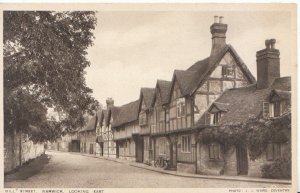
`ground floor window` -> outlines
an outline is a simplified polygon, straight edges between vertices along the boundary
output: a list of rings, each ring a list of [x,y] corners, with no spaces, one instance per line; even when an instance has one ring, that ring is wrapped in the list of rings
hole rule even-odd
[[[209,155],[209,159],[214,160],[219,159],[220,157],[220,145],[215,143],[210,144],[208,145]]]
[[[267,159],[268,161],[272,161],[274,160],[282,157],[282,153],[281,148],[282,150],[282,144],[278,143],[271,143],[267,145]]]
[[[184,135],[186,136],[182,136],[182,145],[181,152],[186,153],[190,153],[191,151],[191,139],[190,135]]]

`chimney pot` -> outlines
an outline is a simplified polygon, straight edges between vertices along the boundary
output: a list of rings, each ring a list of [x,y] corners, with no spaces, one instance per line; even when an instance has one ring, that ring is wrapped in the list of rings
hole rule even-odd
[[[275,49],[275,47],[276,39],[270,39],[271,49]]]
[[[214,16],[214,23],[218,23],[218,16]]]
[[[221,16],[219,18],[219,23],[223,23],[223,18],[225,17]]]
[[[270,40],[268,39],[264,41],[266,42],[265,43],[266,49],[270,49]]]

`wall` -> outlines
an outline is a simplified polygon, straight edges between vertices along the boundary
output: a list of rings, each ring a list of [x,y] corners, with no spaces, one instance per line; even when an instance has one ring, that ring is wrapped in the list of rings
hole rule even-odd
[[[133,139],[131,138],[132,139],[128,139],[117,142],[119,143],[118,148],[119,146],[119,158],[122,159],[133,161],[135,161],[135,143]]]
[[[33,159],[45,153],[44,146],[44,144],[35,144],[23,135],[20,133],[13,133],[11,134],[4,134],[4,173],[9,172],[13,170],[22,165],[31,159]]]
[[[197,173],[201,174],[210,175],[223,175],[221,174],[230,175],[237,175],[236,153],[234,146],[230,147],[226,152],[224,155],[224,153],[221,146],[220,145],[220,150],[219,159],[213,160],[212,161],[209,157],[209,149],[207,144],[202,144],[200,141],[197,145]],[[225,163],[224,161],[224,157],[226,161]],[[213,143],[216,144],[218,143]]]
[[[144,156],[143,160],[144,158],[144,163],[149,164],[150,162],[150,153],[151,149],[150,138],[149,136],[144,136]]]
[[[182,162],[195,163],[196,159],[196,148],[195,143],[196,145],[195,136],[194,134],[187,133],[189,134],[184,134],[178,135],[177,152],[177,160],[178,162]],[[183,152],[182,149],[182,136],[190,136],[190,152]]]
[[[245,86],[249,84],[239,66],[228,51],[224,56],[220,62],[211,74],[209,78],[204,82],[202,86],[197,89],[194,99],[194,103],[196,107],[194,110],[194,123],[196,123],[211,104],[219,97],[221,93],[228,89],[241,87]],[[222,75],[222,66],[229,66],[233,68],[233,72],[232,76],[226,76],[226,77]]]

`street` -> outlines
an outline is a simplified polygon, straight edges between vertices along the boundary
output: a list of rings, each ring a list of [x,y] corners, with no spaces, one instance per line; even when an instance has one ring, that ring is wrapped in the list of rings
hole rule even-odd
[[[266,183],[261,183],[234,181],[225,180],[192,178],[175,176],[160,173],[130,166],[126,164],[102,159],[84,156],[77,154],[58,152],[46,152],[47,155],[29,164],[15,173],[5,176],[5,180],[4,184],[5,188],[223,188],[227,188],[242,187],[246,188],[279,187],[289,187],[289,185],[277,185]]]

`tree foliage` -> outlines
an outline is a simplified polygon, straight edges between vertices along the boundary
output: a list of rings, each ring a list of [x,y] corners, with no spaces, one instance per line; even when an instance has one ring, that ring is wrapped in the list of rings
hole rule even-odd
[[[41,135],[37,141],[52,139],[58,136],[53,136],[48,131],[54,130],[59,131],[63,128],[67,130],[72,130],[84,124],[83,114],[91,113],[97,108],[98,102],[91,96],[92,90],[85,84],[85,68],[91,64],[87,59],[87,48],[93,44],[94,37],[93,32],[97,22],[94,12],[88,11],[61,12],[41,11],[5,11],[3,20],[4,26],[4,99],[5,131],[20,130],[37,136]],[[60,122],[46,120],[47,108],[53,108],[62,115]],[[38,128],[39,132],[33,132],[30,126]]]

